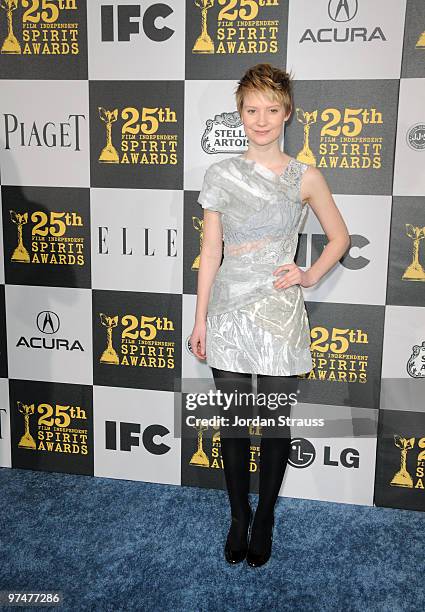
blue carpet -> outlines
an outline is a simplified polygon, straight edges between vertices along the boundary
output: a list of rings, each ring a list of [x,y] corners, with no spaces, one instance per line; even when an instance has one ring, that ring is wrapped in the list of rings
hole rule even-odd
[[[224,491],[16,469],[1,468],[0,475],[2,493],[1,516],[1,590],[60,590],[64,596],[63,610],[182,612],[290,610],[311,611],[420,611],[425,609],[424,581],[425,571],[425,513],[285,498],[279,498],[276,507],[272,558],[263,568],[250,568],[245,564],[229,567],[222,554],[229,523],[227,495]],[[257,496],[251,495],[255,507]]]

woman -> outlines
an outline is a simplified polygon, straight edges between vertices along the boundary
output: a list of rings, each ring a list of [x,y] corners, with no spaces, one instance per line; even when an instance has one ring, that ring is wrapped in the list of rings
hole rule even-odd
[[[310,330],[301,287],[312,287],[334,266],[346,251],[350,243],[348,231],[322,174],[317,168],[298,161],[279,149],[279,140],[285,123],[291,115],[293,105],[291,76],[284,71],[267,64],[258,64],[247,70],[235,92],[237,106],[249,144],[247,152],[214,163],[207,169],[198,201],[204,209],[203,238],[198,279],[195,323],[190,340],[193,353],[211,367],[217,389],[227,392],[250,392],[252,373],[257,373],[258,393],[283,392],[299,375],[311,371]],[[258,567],[267,562],[271,553],[275,506],[290,452],[290,432],[287,426],[273,428],[261,438],[260,455],[259,498],[254,520],[249,502],[249,463],[250,441],[248,429],[243,436],[220,429],[222,459],[232,518],[225,546],[225,558],[230,563],[238,563],[246,557],[249,566]],[[305,272],[293,262],[298,241],[298,232],[308,206],[314,211],[329,241],[317,261]],[[225,257],[221,265],[223,239]]]

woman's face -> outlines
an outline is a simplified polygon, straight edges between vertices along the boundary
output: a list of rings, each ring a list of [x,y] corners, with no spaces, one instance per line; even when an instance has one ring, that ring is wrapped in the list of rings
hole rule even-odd
[[[277,102],[261,92],[247,92],[243,98],[242,116],[241,117],[244,124],[245,133],[250,142],[260,146],[270,144],[280,137],[283,125],[290,115],[286,116],[283,104]]]

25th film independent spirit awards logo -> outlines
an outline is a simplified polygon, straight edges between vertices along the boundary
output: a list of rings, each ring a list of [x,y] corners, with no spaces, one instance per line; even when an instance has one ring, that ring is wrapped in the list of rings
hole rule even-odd
[[[3,59],[0,63],[0,75],[4,78],[16,78],[16,73],[21,78],[45,78],[45,69],[49,69],[49,78],[63,78],[63,70],[71,78],[87,78],[87,59],[86,4],[85,0],[0,0],[0,55]]]
[[[94,384],[175,391],[181,374],[181,295],[106,291],[94,290],[93,295],[93,364]]]
[[[90,95],[91,167],[92,185],[100,187],[147,188],[181,189],[183,185],[183,106],[184,83],[177,81],[164,82],[160,81],[116,82],[93,81],[89,83]]]
[[[287,2],[279,2],[279,0],[268,0],[260,2],[235,3],[237,2],[216,3],[212,0],[196,0],[188,5],[188,19],[191,25],[190,31],[196,36],[191,48],[191,54],[196,55],[218,55],[225,56],[227,62],[230,56],[241,56],[261,54],[262,57],[272,56],[282,52],[279,46],[286,36],[282,31],[287,13]]]
[[[73,287],[90,287],[90,226],[89,217],[90,203],[89,190],[82,188],[65,188],[33,187],[25,188],[24,193],[20,187],[2,186],[4,242],[6,282],[14,284]]]
[[[10,397],[12,444],[12,467],[55,471],[93,475],[93,423],[92,386],[10,380]]]

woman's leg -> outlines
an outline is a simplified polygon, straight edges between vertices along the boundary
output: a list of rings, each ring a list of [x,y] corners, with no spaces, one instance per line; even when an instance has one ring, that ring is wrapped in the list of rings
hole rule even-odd
[[[297,388],[297,376],[270,376],[257,374],[257,393],[264,393],[269,399],[266,406],[260,408],[260,416],[266,418],[275,417],[276,426],[263,427],[260,448],[259,499],[253,523],[249,547],[251,553],[255,553],[261,556],[269,552],[271,543],[270,538],[273,529],[274,519],[274,510],[289,458],[291,441],[289,425],[278,425],[278,416],[285,417],[290,415],[291,404],[289,396],[287,405],[278,405],[279,396],[283,404],[285,400],[284,394],[295,393]],[[267,408],[267,406],[278,404],[275,410]]]
[[[237,430],[231,427],[220,427],[221,452],[226,485],[230,504],[232,521],[227,541],[232,549],[242,549],[246,544],[246,537],[249,524],[250,513],[249,496],[249,479],[250,439],[248,427]],[[212,368],[216,389],[228,394],[243,393],[252,393],[252,379],[250,373],[239,373]],[[221,411],[220,415],[228,418],[233,422],[234,413],[243,413],[244,408],[238,409],[233,402],[228,411]]]

